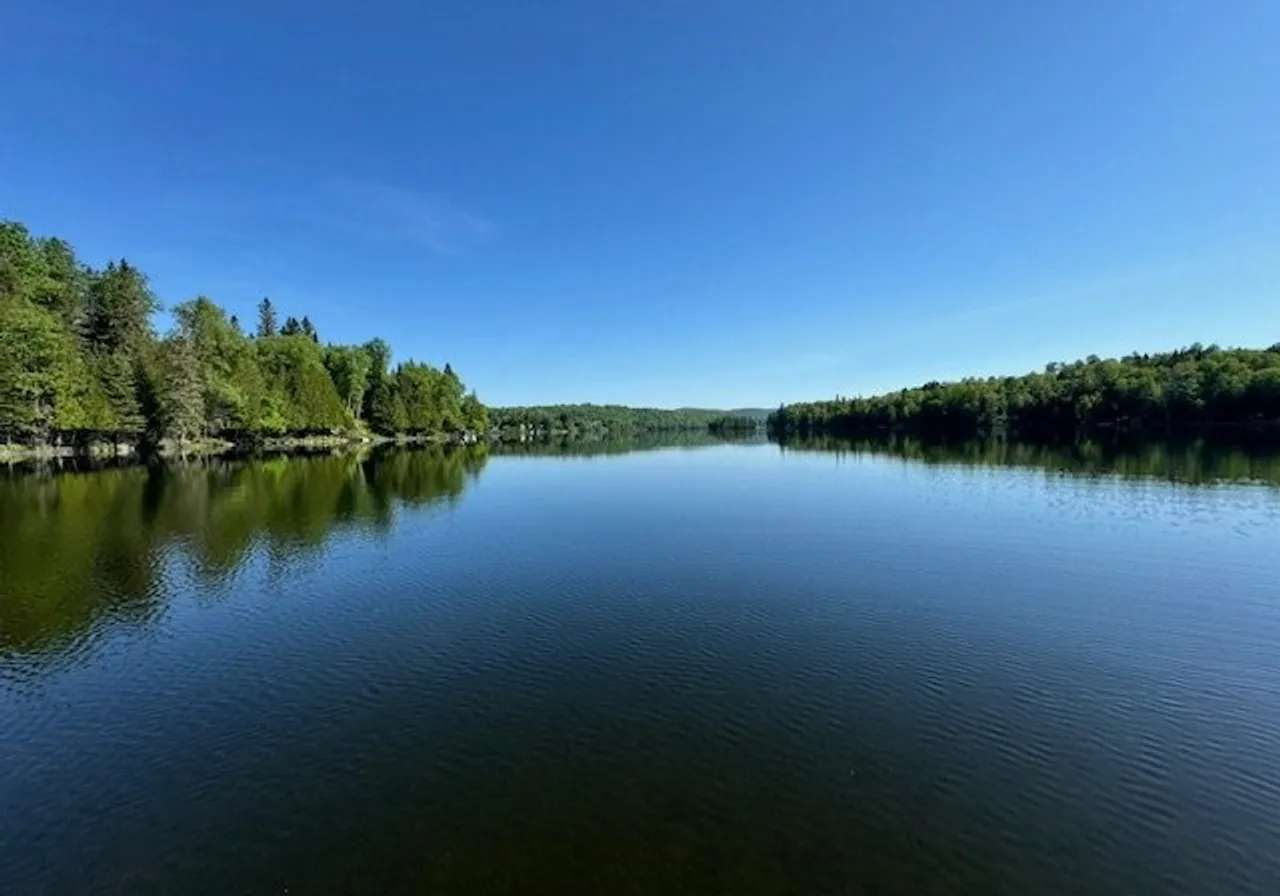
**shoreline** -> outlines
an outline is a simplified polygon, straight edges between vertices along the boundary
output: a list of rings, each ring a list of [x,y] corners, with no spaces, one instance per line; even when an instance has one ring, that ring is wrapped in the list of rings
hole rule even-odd
[[[143,462],[151,458],[166,460],[242,454],[349,449],[385,445],[437,445],[460,446],[493,441],[473,433],[465,433],[460,436],[442,433],[385,435],[368,433],[316,436],[276,436],[244,441],[234,441],[213,438],[181,443],[163,440],[154,452],[143,452],[136,444],[126,443],[94,442],[84,446],[68,445],[26,445],[0,442],[0,464],[8,465],[23,463],[71,460],[122,461]]]

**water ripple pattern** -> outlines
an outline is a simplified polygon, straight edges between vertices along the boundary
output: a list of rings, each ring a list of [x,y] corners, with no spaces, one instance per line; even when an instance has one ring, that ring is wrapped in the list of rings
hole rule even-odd
[[[1208,484],[1019,466],[926,462],[868,452],[798,452],[760,444],[576,458],[401,452],[0,479],[0,888],[7,894],[245,893],[644,894],[1280,894],[1280,490],[1256,483]]]

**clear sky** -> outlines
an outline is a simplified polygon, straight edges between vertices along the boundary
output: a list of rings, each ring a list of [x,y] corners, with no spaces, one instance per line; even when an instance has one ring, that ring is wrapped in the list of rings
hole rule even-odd
[[[579,401],[731,407],[868,392],[966,374],[1026,372],[1048,361],[1203,343],[1266,345],[1280,341],[1280,4],[1274,0],[838,0],[603,0],[481,2],[230,0],[7,0],[0,18],[0,215],[70,240],[93,263],[124,255],[144,268],[166,304],[205,293],[249,322],[263,294],[285,314],[310,314],[325,340],[388,339],[399,357],[451,363],[492,404]]]

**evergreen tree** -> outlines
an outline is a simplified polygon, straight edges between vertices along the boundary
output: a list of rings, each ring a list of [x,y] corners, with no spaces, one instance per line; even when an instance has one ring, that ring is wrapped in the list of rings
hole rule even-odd
[[[373,339],[359,348],[368,360],[368,382],[365,392],[360,417],[368,422],[376,429],[383,432],[393,431],[385,427],[385,418],[381,417],[374,406],[375,400],[380,394],[389,376],[388,369],[392,352],[386,342],[380,339]],[[382,410],[386,410],[384,398]]]
[[[7,438],[47,442],[52,430],[62,423],[76,424],[79,410],[74,404],[74,347],[54,316],[35,305],[25,302],[6,302],[0,305],[0,432]]]
[[[232,323],[221,308],[207,298],[199,297],[174,308],[178,334],[190,342],[201,388],[206,430],[211,433],[251,430],[259,426],[266,389],[254,345]]]
[[[42,264],[41,278],[35,287],[32,299],[59,316],[65,325],[74,329],[84,325],[89,277],[87,270],[78,262],[72,249],[65,241],[55,238],[45,238],[36,242]]]
[[[395,377],[388,375],[383,375],[370,390],[368,421],[374,430],[386,434],[404,433],[411,429],[408,413],[398,389]]]
[[[300,334],[285,335],[258,341],[257,346],[262,369],[270,386],[272,407],[277,411],[283,429],[302,431],[330,431],[340,429],[353,423],[323,363],[322,349],[310,339]]]
[[[134,359],[124,350],[101,353],[94,356],[94,369],[109,411],[106,428],[122,436],[139,435],[143,432],[146,422],[143,413],[140,391],[142,385]]]
[[[87,300],[86,335],[92,348],[106,354],[121,352],[132,359],[153,336],[150,321],[151,314],[159,309],[159,304],[151,291],[144,275],[126,261],[108,263],[107,269],[90,276]]]
[[[178,335],[167,340],[162,351],[163,364],[158,397],[161,436],[181,443],[197,440],[204,432],[205,420],[204,388],[200,376],[200,363],[195,346],[187,336]]]
[[[26,227],[16,221],[1,221],[0,226],[0,298],[30,299],[40,275],[40,260],[33,241]]]
[[[277,316],[274,308],[269,298],[264,297],[258,305],[258,324],[256,334],[259,338],[267,338],[277,334]]]
[[[403,407],[405,415],[405,428],[411,432],[420,433],[438,428],[439,420],[435,405],[434,372],[426,365],[410,361],[397,366],[394,376],[395,390]]]

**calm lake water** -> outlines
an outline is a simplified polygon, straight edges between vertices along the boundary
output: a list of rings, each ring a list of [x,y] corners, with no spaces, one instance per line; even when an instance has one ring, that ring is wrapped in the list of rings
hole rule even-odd
[[[725,445],[585,456],[508,456],[420,451],[0,477],[0,890],[7,894],[240,893],[641,894],[1280,894],[1280,461],[1265,452],[1184,448],[1042,450],[996,445],[943,449],[904,442],[877,447]]]

